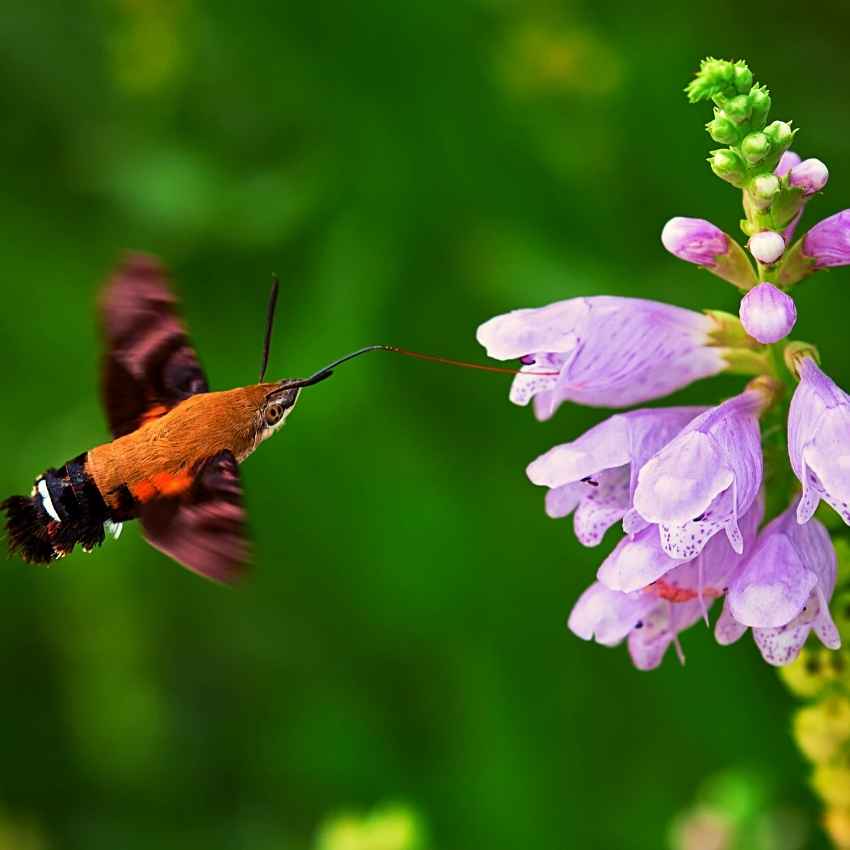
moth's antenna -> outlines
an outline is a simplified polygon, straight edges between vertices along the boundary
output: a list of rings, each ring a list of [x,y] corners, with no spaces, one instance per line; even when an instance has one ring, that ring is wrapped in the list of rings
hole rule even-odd
[[[277,302],[279,289],[279,279],[277,275],[273,273],[272,278],[273,282],[268,302],[266,322],[266,326],[261,367],[259,378],[259,383],[263,382],[267,369],[270,353],[270,347],[272,335]]]
[[[479,364],[411,351],[395,346],[378,344],[365,347],[344,356],[334,361],[308,378],[294,381],[285,382],[285,388],[299,388],[313,385],[330,377],[336,367],[347,361],[373,351],[386,351],[441,364],[490,372],[515,375],[522,374],[537,376],[544,376],[557,377],[560,373],[556,371],[529,372],[518,369]]]

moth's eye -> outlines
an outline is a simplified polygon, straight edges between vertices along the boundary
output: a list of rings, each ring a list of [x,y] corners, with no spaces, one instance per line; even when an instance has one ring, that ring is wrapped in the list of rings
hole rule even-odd
[[[268,426],[274,426],[281,420],[283,413],[283,409],[281,405],[277,404],[272,404],[266,408],[265,415],[265,421]]]

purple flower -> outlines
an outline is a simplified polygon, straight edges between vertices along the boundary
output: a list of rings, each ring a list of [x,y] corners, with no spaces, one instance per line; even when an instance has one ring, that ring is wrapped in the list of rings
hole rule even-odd
[[[681,661],[685,659],[678,642],[678,634],[698,621],[703,615],[703,607],[695,600],[677,605],[649,593],[623,593],[611,590],[597,581],[579,598],[568,619],[568,627],[578,636],[586,640],[594,639],[601,644],[612,647],[627,638],[629,653],[637,669],[648,670],[658,666],[671,643],[675,645]]]
[[[569,617],[567,627],[584,640],[594,639],[601,644],[612,647],[627,638],[631,657],[636,667],[646,670],[658,667],[671,643],[675,645],[680,660],[684,662],[684,655],[678,641],[678,634],[701,619],[707,620],[708,610],[716,599],[724,593],[730,577],[742,559],[718,538],[709,543],[700,557],[685,563],[672,561],[659,547],[657,528],[653,527],[641,533],[640,554],[667,567],[662,577],[657,575],[644,585],[632,575],[627,576],[629,591],[612,588],[603,577],[605,565],[600,569],[599,578],[579,599]],[[760,498],[742,520],[742,530],[749,546],[755,539],[763,508]],[[625,539],[617,549],[629,546],[633,542]]]
[[[756,498],[762,479],[762,458],[758,416],[766,401],[762,389],[750,389],[703,413],[686,426],[682,432],[640,469],[634,496],[634,508],[624,518],[624,527],[628,533],[635,533],[650,523],[659,525],[661,546],[673,559],[690,559],[699,554],[712,536],[723,529],[733,549],[740,554],[745,544],[737,522],[750,508]]]
[[[740,305],[739,315],[744,328],[751,337],[764,344],[773,343],[785,338],[793,328],[797,318],[796,308],[792,298],[767,281],[750,290],[743,298]]]
[[[775,176],[781,177],[788,173],[792,168],[801,162],[801,156],[790,150],[783,153],[774,171]]]
[[[612,416],[597,425],[572,442],[556,446],[532,462],[527,469],[528,478],[535,484],[550,487],[546,500],[546,511],[552,518],[564,517],[574,511],[574,527],[577,538],[587,547],[599,544],[608,528],[621,519],[630,507],[638,469],[705,408],[680,407],[637,410]]]
[[[816,519],[802,525],[795,521],[797,505],[793,504],[763,529],[750,555],[745,559],[732,579],[724,608],[715,628],[716,637],[721,644],[735,642],[749,626],[763,658],[772,665],[782,666],[795,660],[812,629],[828,648],[839,649],[840,637],[828,611],[836,579],[836,558],[828,532]]]
[[[840,266],[850,264],[850,210],[845,210],[819,222],[810,229],[803,238],[803,255],[813,261],[814,269]]]
[[[809,196],[822,190],[828,182],[829,173],[827,167],[821,160],[811,158],[795,165],[789,171],[789,185],[802,191],[804,196]]]
[[[791,401],[788,423],[788,443],[791,465],[803,488],[797,515],[799,523],[806,523],[812,516],[822,498],[839,513],[846,523],[850,526],[850,397],[825,374],[809,356],[801,360],[798,369],[800,380]]]
[[[661,239],[664,246],[668,251],[681,259],[694,264],[711,267],[717,263],[716,257],[727,253],[729,245],[729,237],[721,230],[707,220],[683,217],[674,217],[667,222],[662,231]]]
[[[785,249],[785,241],[781,234],[772,231],[762,231],[752,236],[749,241],[748,246],[753,256],[760,262],[767,265],[772,265],[780,259]]]
[[[649,300],[604,296],[564,300],[541,308],[516,310],[489,320],[478,328],[477,339],[487,350],[488,356],[501,360],[524,358],[522,372],[513,382],[510,397],[515,404],[526,405],[533,399],[537,418],[548,419],[562,402],[567,400],[598,407],[624,407],[664,396],[700,378],[716,374],[726,367],[722,350],[710,346],[709,335],[714,325],[710,318],[695,312]],[[556,370],[556,377],[525,374]]]
[[[714,536],[696,558],[686,561],[670,557],[662,548],[658,526],[651,525],[632,536],[624,538],[604,561],[597,574],[597,579],[610,589],[628,593],[640,590],[648,590],[663,598],[678,602],[717,597],[724,593],[730,577],[740,562],[741,556],[731,548],[722,536]],[[763,515],[763,501],[758,497],[741,520],[741,533],[746,551],[755,541],[757,529]]]

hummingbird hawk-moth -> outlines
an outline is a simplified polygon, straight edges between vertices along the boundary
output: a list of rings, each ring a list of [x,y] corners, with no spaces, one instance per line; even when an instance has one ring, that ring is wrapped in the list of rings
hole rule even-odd
[[[160,263],[149,255],[130,255],[108,281],[99,306],[106,347],[102,373],[102,398],[113,439],[37,476],[29,496],[12,496],[0,504],[5,514],[9,550],[31,563],[46,564],[70,554],[77,544],[88,553],[108,536],[118,537],[125,521],[139,518],[146,541],[190,570],[217,582],[230,583],[242,575],[249,555],[238,465],[283,425],[294,408],[302,389],[327,379],[339,364],[371,351],[388,351],[443,363],[494,372],[516,374],[518,370],[467,363],[385,345],[370,345],[336,360],[308,378],[264,382],[277,296],[276,280],[269,301],[260,378],[256,384],[213,393],[179,315],[176,301]]]

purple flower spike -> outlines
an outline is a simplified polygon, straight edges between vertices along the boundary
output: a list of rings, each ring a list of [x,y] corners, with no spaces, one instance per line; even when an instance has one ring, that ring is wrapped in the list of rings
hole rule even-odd
[[[503,361],[533,355],[534,365],[524,365],[513,383],[509,397],[515,404],[526,405],[533,399],[536,416],[542,420],[550,418],[561,403],[567,400],[598,407],[625,407],[662,397],[698,379],[719,373],[727,367],[721,350],[708,345],[713,321],[702,314],[653,301],[607,296],[563,300],[542,308],[517,310],[491,319],[478,328],[477,339],[486,348],[489,356]],[[558,376],[526,374],[554,371]]]
[[[821,221],[809,230],[803,238],[803,255],[812,261],[815,269],[840,266],[850,264],[850,210],[845,210]]]
[[[659,525],[661,547],[674,559],[690,559],[696,557],[717,532],[724,530],[731,546],[740,554],[745,544],[737,522],[750,508],[755,500],[762,480],[762,457],[758,418],[765,401],[760,390],[751,389],[698,416],[680,434],[644,465],[639,472],[634,497],[635,510],[626,515],[624,526],[633,533],[649,523]]]
[[[760,262],[766,265],[771,265],[777,262],[781,257],[785,250],[785,241],[782,235],[773,231],[764,231],[754,235],[750,238],[748,247],[753,256]]]
[[[789,176],[789,185],[802,191],[805,196],[810,196],[822,190],[828,182],[829,174],[827,167],[823,162],[817,159],[808,159],[790,168]]]
[[[805,357],[798,367],[800,382],[791,401],[788,424],[788,442],[790,461],[795,474],[802,484],[803,491],[797,511],[798,522],[806,524],[812,516],[822,498],[838,512],[846,523],[850,526],[850,397],[825,375],[811,358]]]
[[[683,217],[674,217],[667,222],[662,231],[661,239],[664,246],[668,251],[683,260],[703,266],[712,267],[716,264],[718,256],[728,253],[729,239],[725,233],[707,220]]]
[[[620,520],[631,506],[637,472],[643,464],[705,408],[682,407],[639,410],[613,416],[594,427],[573,442],[559,445],[539,457],[528,466],[527,475],[533,483],[549,487],[546,500],[546,512],[554,518],[566,516],[575,510],[574,527],[577,538],[586,546],[598,546],[608,528]]]
[[[797,505],[793,504],[763,529],[750,555],[739,568],[731,582],[723,612],[716,625],[716,635],[719,643],[726,644],[738,639],[748,627],[752,628],[755,641],[764,659],[773,666],[784,666],[796,658],[812,629],[828,649],[840,648],[840,637],[829,612],[829,602],[836,582],[836,558],[828,532],[816,519],[801,526],[795,519]]]
[[[790,333],[796,322],[797,314],[793,299],[770,283],[765,282],[750,290],[743,298],[740,305],[739,314],[743,326],[747,333],[759,342],[765,344],[774,343],[784,338]]]
[[[789,150],[784,152],[781,157],[777,166],[774,171],[775,176],[781,177],[788,173],[792,168],[801,162],[801,157],[794,152]]]

